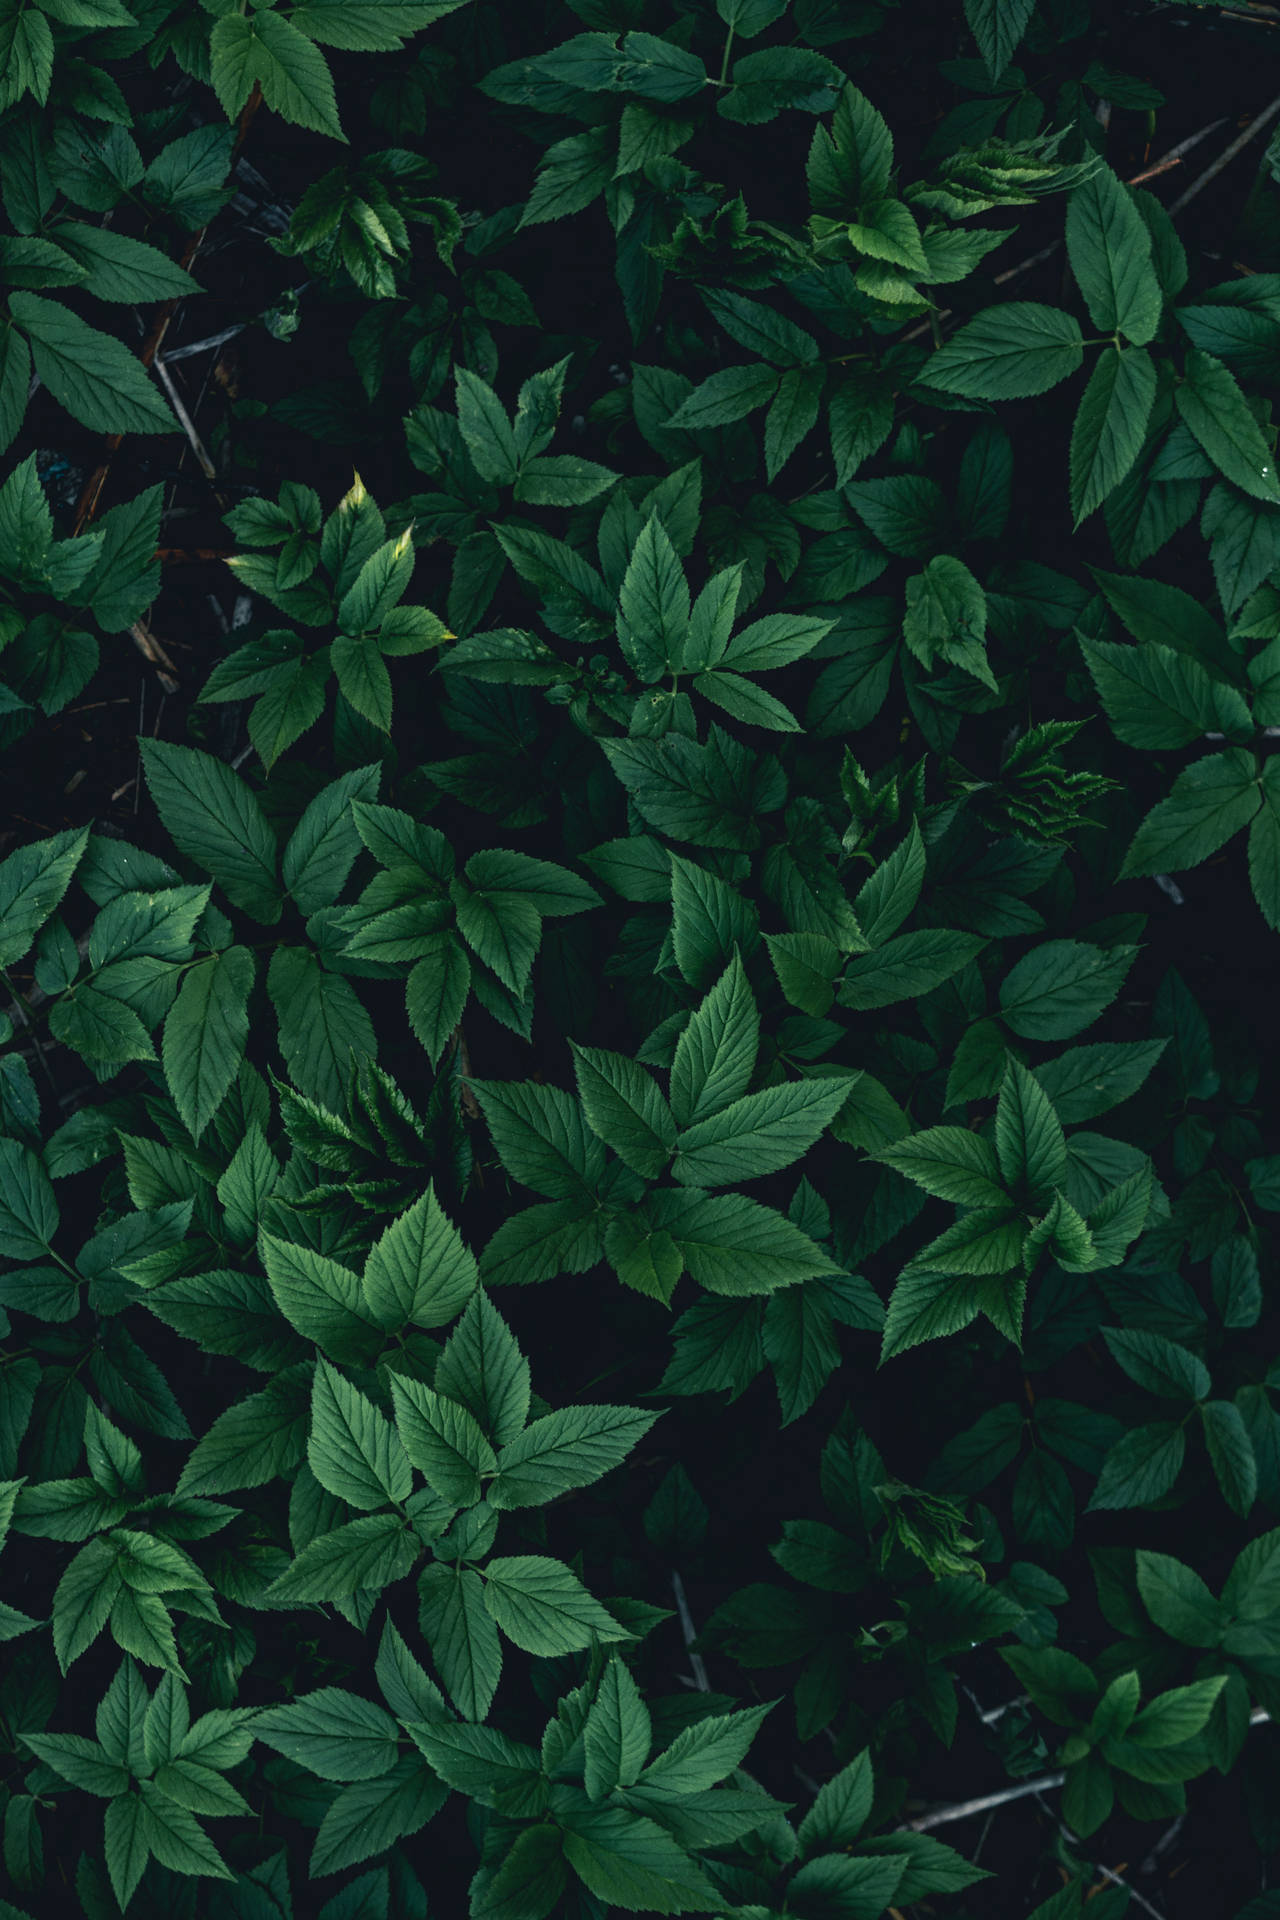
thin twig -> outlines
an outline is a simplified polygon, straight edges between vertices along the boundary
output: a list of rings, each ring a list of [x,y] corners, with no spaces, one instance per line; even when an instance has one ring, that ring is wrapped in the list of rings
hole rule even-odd
[[[1065,1772],[1058,1771],[990,1794],[943,1807],[903,1823],[898,1830],[922,1831],[987,1811],[1023,1797],[1041,1794],[1061,1786],[1065,1779]],[[1270,1723],[1271,1717],[1265,1708],[1255,1707],[1250,1714],[1250,1725]],[[993,1710],[993,1718],[1006,1711],[1018,1702],[1010,1702],[1003,1708]]]
[[[172,407],[186,435],[192,450],[206,477],[213,485],[220,503],[225,505],[222,495],[217,493],[217,470],[178,391],[164,357],[157,353],[152,363],[165,389]]]
[[[164,357],[169,362],[194,356],[221,346],[245,331],[249,322],[235,324],[214,335],[196,342],[184,344],[167,350]]]
[[[140,618],[132,624],[129,630],[137,648],[156,670],[157,679],[166,693],[176,693],[181,685],[176,666],[163,647]]]
[[[990,1794],[950,1805],[902,1823],[900,1830],[926,1831],[934,1827],[985,1812],[1023,1797],[1061,1787],[1065,1778],[1065,1772],[1059,1771]]]
[[[1277,96],[1229,145],[1213,164],[1204,171],[1179,198],[1170,205],[1168,212],[1173,215],[1178,213],[1230,164],[1233,159],[1280,113],[1280,96]]]
[[[699,1654],[693,1650],[697,1636],[682,1579],[678,1570],[672,1569],[671,1582],[677,1605],[684,1642],[689,1655],[691,1668],[697,1689],[704,1692],[710,1691],[709,1683],[704,1664]]]

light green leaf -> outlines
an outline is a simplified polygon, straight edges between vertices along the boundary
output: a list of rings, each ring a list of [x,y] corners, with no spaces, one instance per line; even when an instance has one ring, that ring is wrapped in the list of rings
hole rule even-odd
[[[1062,1127],[1051,1102],[1035,1076],[1015,1060],[1010,1060],[1000,1092],[995,1125],[996,1148],[1006,1187],[1032,1201],[1041,1199],[1063,1184],[1067,1173],[1066,1142]]]
[[[385,1709],[355,1693],[336,1687],[324,1687],[283,1705],[258,1713],[253,1722],[253,1736],[325,1780],[350,1781],[376,1778],[390,1771],[398,1758],[398,1726]]]
[[[593,1633],[606,1642],[617,1642],[631,1637],[590,1594],[566,1565],[541,1555],[491,1559],[485,1566],[484,1605],[503,1633],[525,1652],[549,1658],[588,1647]]]
[[[209,40],[212,86],[229,120],[237,118],[256,82],[267,105],[293,124],[345,141],[338,116],[331,72],[317,45],[283,15],[260,9],[250,14],[228,13],[216,19]]]
[[[386,1228],[369,1253],[363,1273],[363,1294],[369,1313],[386,1332],[398,1332],[408,1324],[433,1328],[449,1324],[469,1301],[479,1280],[476,1260],[435,1198],[433,1183],[424,1194]]]
[[[363,1511],[407,1500],[413,1485],[410,1464],[392,1424],[347,1379],[322,1359],[317,1364],[313,1385],[308,1462],[319,1483],[342,1501]]]
[[[393,1374],[391,1381],[397,1428],[409,1459],[425,1476],[433,1491],[455,1506],[470,1507],[481,1498],[481,1476],[492,1476],[497,1470],[497,1457],[470,1410],[412,1378]]]
[[[998,1207],[1008,1203],[997,1153],[990,1141],[962,1127],[939,1126],[895,1142],[881,1149],[877,1157],[935,1196],[968,1207]]]
[[[652,1738],[650,1714],[632,1675],[616,1654],[610,1655],[583,1729],[585,1760],[584,1782],[589,1799],[597,1803],[616,1788],[633,1785],[648,1757]]]
[[[592,1484],[619,1464],[642,1439],[658,1416],[632,1407],[575,1405],[561,1409],[538,1419],[505,1446],[498,1455],[498,1476],[488,1490],[489,1505],[499,1510],[541,1505],[568,1490]]]
[[[677,1182],[690,1187],[714,1187],[764,1177],[793,1163],[812,1146],[843,1104],[851,1087],[849,1077],[788,1082],[739,1097],[723,1108],[680,1131],[672,1173]]]
[[[586,1117],[594,1132],[634,1171],[645,1178],[656,1178],[668,1164],[676,1144],[677,1127],[668,1105],[650,1074],[626,1056],[600,1049],[588,1049],[571,1040],[578,1091]]]
[[[497,1628],[486,1606],[482,1580],[473,1568],[455,1569],[441,1562],[425,1568],[419,1583],[421,1629],[430,1646],[439,1677],[458,1711],[471,1721],[481,1721],[487,1716],[502,1669],[502,1651]]]
[[[740,958],[737,953],[695,1012],[679,1037],[671,1073],[671,1109],[678,1127],[685,1128],[727,1106],[746,1091],[755,1062],[759,1036],[759,1014]]]

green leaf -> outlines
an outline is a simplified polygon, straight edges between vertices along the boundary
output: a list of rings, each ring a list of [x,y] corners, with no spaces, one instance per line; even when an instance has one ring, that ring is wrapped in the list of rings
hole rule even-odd
[[[335,902],[362,847],[352,814],[352,801],[376,802],[381,768],[376,764],[353,770],[328,783],[307,806],[286,845],[282,865],[283,884],[301,913],[308,916]]]
[[[714,1886],[676,1840],[657,1823],[620,1806],[575,1809],[561,1817],[564,1856],[589,1891],[606,1905],[630,1912],[669,1914],[717,1911],[723,1904]]]
[[[651,1076],[626,1056],[599,1049],[588,1049],[571,1040],[578,1091],[586,1117],[593,1131],[635,1172],[646,1178],[656,1178],[669,1162],[676,1144],[677,1128],[668,1105]]]
[[[180,1494],[206,1497],[266,1483],[275,1478],[292,1474],[305,1457],[311,1369],[306,1363],[277,1376],[268,1387],[236,1403],[219,1416],[188,1457],[177,1486]]]
[[[797,1833],[802,1855],[849,1847],[858,1839],[871,1813],[874,1790],[873,1772],[869,1751],[864,1751],[821,1787],[811,1807],[800,1823]]]
[[[593,1483],[620,1463],[649,1430],[657,1416],[631,1407],[574,1405],[539,1418],[501,1449],[497,1459],[498,1476],[487,1491],[489,1504],[500,1511],[544,1504],[563,1492]]]
[[[469,1720],[480,1721],[486,1717],[502,1670],[502,1652],[497,1628],[485,1603],[485,1592],[480,1576],[471,1568],[454,1569],[439,1562],[426,1568],[419,1582],[421,1631],[428,1641],[440,1679],[457,1709]]]
[[[509,1329],[482,1289],[477,1289],[444,1349],[436,1369],[435,1388],[470,1411],[495,1449],[509,1445],[524,1428],[530,1401],[530,1368]]]
[[[671,1109],[677,1126],[683,1129],[719,1111],[745,1093],[754,1066],[759,1038],[759,1014],[740,956],[735,952],[733,959],[692,1016],[678,1039],[671,1075]]]
[[[503,1633],[524,1651],[544,1658],[581,1650],[589,1646],[593,1633],[607,1643],[631,1637],[597,1601],[593,1599],[570,1569],[554,1559],[532,1555],[489,1560],[485,1568],[484,1605]]]
[[[1229,1400],[1207,1400],[1199,1407],[1207,1449],[1223,1497],[1232,1510],[1243,1518],[1247,1517],[1257,1496],[1259,1478],[1257,1461],[1253,1445],[1238,1407]]]
[[[423,1474],[434,1491],[454,1506],[472,1506],[481,1498],[481,1476],[492,1476],[497,1470],[497,1458],[473,1414],[467,1408],[411,1378],[393,1375],[391,1382],[398,1431],[409,1459]]]
[[[109,1538],[100,1538],[91,1541],[69,1563],[56,1586],[52,1603],[52,1633],[55,1654],[63,1674],[97,1637],[124,1586],[118,1555]]]
[[[1141,1747],[1155,1749],[1182,1745],[1202,1731],[1228,1678],[1227,1674],[1218,1674],[1187,1685],[1169,1689],[1159,1694],[1140,1712],[1127,1731],[1126,1739]]]
[[[253,1722],[253,1736],[324,1779],[342,1781],[373,1779],[390,1772],[398,1757],[398,1726],[385,1709],[355,1693],[336,1687],[324,1687],[287,1704],[258,1713]]]
[[[1164,303],[1153,265],[1150,232],[1125,186],[1107,166],[1100,166],[1069,195],[1066,219],[1066,241],[1071,267],[1095,325],[1105,333],[1119,332],[1136,345],[1143,345],[1154,339]]]
[[[85,1791],[109,1799],[126,1791],[130,1783],[130,1775],[127,1769],[107,1756],[97,1742],[75,1734],[45,1735],[24,1733],[19,1736],[27,1746],[62,1778]]]
[[[918,824],[913,821],[906,837],[889,857],[881,862],[860,888],[854,904],[858,921],[870,946],[875,948],[891,937],[916,906],[923,884],[926,867],[926,856]]]
[[[0,966],[7,968],[26,955],[40,929],[56,910],[66,892],[89,842],[89,828],[66,830],[17,849],[0,862]]]
[[[605,1156],[601,1145],[585,1126],[581,1105],[564,1090],[539,1084],[473,1080],[469,1083],[482,1108],[503,1166],[514,1179],[551,1199],[582,1197],[596,1189],[604,1172]]]
[[[438,1720],[411,1726],[412,1737],[441,1779],[477,1802],[508,1815],[535,1815],[545,1810],[548,1790],[539,1767],[537,1750],[516,1742],[492,1728]]]
[[[1179,414],[1217,470],[1249,496],[1272,504],[1280,502],[1280,482],[1276,474],[1276,461],[1233,375],[1219,360],[1194,348],[1186,356],[1185,376],[1174,393]]]
[[[415,1035],[426,1051],[433,1070],[437,1068],[445,1048],[458,1027],[472,984],[471,966],[465,951],[456,938],[445,930],[431,936],[429,950],[415,962],[406,982],[406,1011]]]
[[[783,372],[765,420],[764,441],[766,479],[771,484],[818,421],[826,382],[825,367],[790,368]]]
[[[724,368],[710,375],[687,396],[665,422],[666,428],[689,432],[698,432],[735,423],[772,400],[779,386],[780,376],[774,369],[757,361],[749,365]]]
[[[265,1232],[258,1236],[268,1280],[281,1312],[295,1329],[338,1361],[368,1359],[379,1343],[378,1329],[368,1315],[360,1281],[350,1269],[306,1246],[292,1244]]]
[[[0,453],[6,452],[17,434],[25,412],[31,375],[31,353],[26,341],[16,328],[7,328],[0,338]]]
[[[859,1011],[868,1011],[928,993],[964,968],[988,942],[982,937],[949,929],[925,929],[894,937],[872,953],[854,957],[847,966],[837,994],[840,1005]]]
[[[912,1269],[942,1271],[956,1274],[1002,1274],[1014,1267],[1022,1255],[1023,1221],[1006,1205],[1002,1207],[979,1208],[965,1214],[920,1251],[911,1262]]]
[[[614,484],[619,478],[617,472],[598,463],[575,455],[560,455],[526,460],[514,485],[514,499],[528,505],[561,507],[582,504],[595,498]]]
[[[1201,1577],[1191,1568],[1170,1555],[1139,1548],[1136,1555],[1136,1583],[1145,1608],[1157,1626],[1184,1645],[1207,1648],[1219,1645],[1230,1621],[1225,1604],[1216,1599]]]
[[[904,1876],[905,1862],[899,1858],[847,1857],[837,1854],[826,1854],[810,1861],[800,1869],[791,1882],[801,1911],[823,1911],[862,1916],[882,1913],[895,1895]]]
[[[1080,638],[1080,645],[1114,734],[1127,745],[1152,750],[1185,746],[1208,731],[1250,730],[1247,707],[1236,689],[1222,686],[1190,655],[1150,641],[1135,647]]]
[[[449,1791],[418,1756],[405,1754],[390,1771],[373,1780],[352,1782],[343,1788],[329,1806],[317,1832],[309,1866],[312,1877],[334,1873],[386,1852],[396,1841],[416,1833],[443,1806]]]
[[[1113,1510],[1142,1506],[1162,1498],[1174,1486],[1185,1456],[1185,1435],[1180,1424],[1161,1422],[1129,1430],[1109,1451],[1086,1511]]]
[[[691,1187],[713,1187],[764,1177],[793,1163],[811,1147],[843,1104],[851,1087],[848,1077],[785,1083],[742,1096],[679,1132],[672,1174],[680,1184]]]
[[[1004,1178],[992,1142],[964,1128],[943,1126],[925,1130],[881,1149],[877,1157],[931,1194],[965,1207],[997,1207],[1007,1204]]]
[[[659,517],[653,513],[641,529],[619,590],[616,628],[621,649],[643,683],[649,683],[680,666],[690,615],[689,591],[683,570]]]
[[[692,683],[695,691],[744,724],[763,727],[774,731],[795,732],[800,730],[799,723],[787,707],[743,676],[720,671],[699,674]]]
[[[840,1271],[816,1243],[783,1215],[739,1193],[710,1196],[691,1188],[683,1192],[665,1188],[648,1196],[647,1209],[655,1228],[669,1236],[692,1279],[711,1293],[728,1296],[755,1295]]]
[[[649,1755],[652,1738],[650,1713],[629,1670],[615,1653],[609,1657],[583,1729],[584,1751],[584,1785],[591,1801],[598,1802],[616,1788],[634,1784]]]
[[[1017,963],[1000,985],[1001,1016],[1014,1033],[1025,1039],[1049,1041],[1070,1038],[1088,1026],[1116,997],[1135,958],[1137,947],[1121,945],[1108,950],[1070,939],[1043,943]]]
[[[836,91],[846,78],[840,69],[822,55],[803,47],[777,47],[747,55],[733,63],[730,89],[717,95],[717,112],[728,121],[754,126],[774,119],[781,110],[794,109],[816,114],[828,112],[835,104]]]
[[[1067,1173],[1067,1150],[1062,1125],[1038,1079],[1013,1059],[1007,1068],[998,1103],[995,1128],[996,1148],[1005,1185],[1016,1192],[1023,1192],[1033,1201],[1044,1197],[1064,1183]]]
[[[397,1333],[407,1326],[438,1327],[450,1323],[470,1300],[479,1281],[476,1260],[435,1198],[434,1186],[430,1183],[425,1193],[389,1225],[368,1254],[361,1287],[369,1313],[387,1333]]]
[[[461,882],[454,882],[457,928],[479,959],[496,974],[501,982],[517,997],[522,997],[528,984],[541,939],[541,918],[535,904],[523,895],[506,890],[466,893]]]
[[[1202,1401],[1210,1390],[1210,1375],[1205,1363],[1184,1347],[1161,1335],[1138,1328],[1103,1329],[1105,1340],[1113,1358],[1136,1383],[1150,1392],[1169,1398]]]
[[[501,485],[511,485],[520,468],[520,456],[509,419],[492,388],[476,374],[462,366],[455,369],[455,393],[459,427],[472,463],[482,479]]]
[[[91,327],[62,305],[31,293],[17,291],[9,295],[9,315],[28,337],[37,374],[55,398],[75,419],[92,431],[104,433],[176,433],[178,423],[137,359],[116,339]]]
[[[1070,504],[1076,527],[1109,496],[1132,469],[1144,445],[1157,389],[1155,365],[1146,353],[1107,347],[1098,359],[1077,410],[1070,445]]]
[[[1181,870],[1200,864],[1219,849],[1257,814],[1261,800],[1253,755],[1238,747],[1204,757],[1178,775],[1170,797],[1153,808],[1138,828],[1121,867],[1121,877]]]
[[[149,789],[166,829],[182,853],[211,873],[232,904],[264,924],[276,924],[281,914],[281,888],[277,877],[278,855],[275,838],[252,790],[228,767],[207,753],[146,737],[139,744]]]
[[[116,232],[79,221],[67,221],[56,227],[57,242],[88,274],[79,283],[83,291],[101,300],[131,304],[157,301],[203,291],[190,274],[174,263],[159,248]]]
[[[406,1575],[421,1551],[420,1544],[406,1529],[402,1517],[395,1513],[369,1513],[315,1538],[297,1554],[291,1566],[267,1587],[262,1598],[269,1605],[297,1606],[302,1604],[340,1600],[358,1592],[375,1592]]]
[[[965,0],[965,18],[978,46],[993,85],[1001,79],[1032,18],[1035,0]]]
[[[313,1384],[308,1462],[319,1483],[342,1501],[363,1511],[407,1500],[413,1485],[410,1464],[396,1433],[385,1417],[340,1374],[321,1358],[317,1365]]]
[[[361,564],[354,580],[339,602],[337,617],[344,634],[362,634],[381,627],[389,618],[411,584],[414,566],[414,549],[410,533],[408,529],[397,538],[380,544]]]
[[[972,319],[928,360],[922,379],[928,385],[972,399],[999,400],[1028,398],[1043,393],[1078,371],[1083,361],[1083,339],[1074,317],[1059,310],[1034,303],[1010,301]]]
[[[10,1138],[0,1138],[0,1256],[16,1261],[37,1260],[47,1255],[59,1222],[59,1208],[49,1177],[37,1155],[26,1144]]]
[[[390,676],[383,657],[374,637],[367,634],[354,636],[340,632],[335,638],[330,649],[331,661],[341,693],[354,709],[374,727],[385,733],[390,731],[393,700]]]
[[[232,946],[189,969],[165,1022],[162,1055],[166,1080],[184,1124],[197,1142],[221,1105],[240,1069],[249,1035],[248,1000],[254,982],[255,960],[249,947]]]
[[[332,77],[325,59],[314,42],[282,15],[262,10],[246,15],[227,13],[216,19],[209,40],[212,86],[229,120],[238,117],[256,82],[267,105],[293,124],[345,141],[338,117]]]
[[[104,1836],[105,1857],[112,1888],[122,1911],[129,1904],[148,1862],[150,1851],[144,1806],[139,1794],[127,1793],[113,1800],[106,1810]]]
[[[353,1066],[376,1056],[376,1038],[370,1017],[347,980],[324,971],[311,950],[283,945],[273,952],[268,971],[268,990],[279,1020],[279,1044],[292,1081],[301,1091],[337,1112],[344,1108]]]

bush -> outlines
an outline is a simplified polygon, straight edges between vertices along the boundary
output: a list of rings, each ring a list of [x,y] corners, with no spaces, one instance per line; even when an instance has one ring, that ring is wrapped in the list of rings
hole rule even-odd
[[[4,1913],[600,1920],[613,1912],[845,1920],[922,1915],[1268,1914],[1280,1633],[1280,1388],[1269,1214],[1280,1211],[1280,1142],[1264,1076],[1280,898],[1280,497],[1271,409],[1280,369],[1275,63],[1266,11],[980,0],[923,14],[878,0],[302,0],[293,6],[42,0],[3,22],[0,397],[0,712],[10,819],[0,867],[0,1475]]]

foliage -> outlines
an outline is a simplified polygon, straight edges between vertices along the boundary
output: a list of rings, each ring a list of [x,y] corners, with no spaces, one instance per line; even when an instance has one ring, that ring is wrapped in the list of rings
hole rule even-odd
[[[1280,500],[1272,406],[1280,371],[1280,236],[1265,170],[1245,207],[1246,270],[1124,173],[1164,92],[1101,61],[1103,8],[974,0],[923,22],[876,0],[555,0],[522,10],[434,0],[185,5],[39,0],[1,18],[0,730],[15,767],[47,774],[68,725],[183,605],[163,571],[182,434],[201,459],[236,611],[189,701],[137,730],[136,778],[99,807],[23,793],[0,858],[0,1632],[6,1913],[289,1915],[601,1920],[612,1912],[863,1920],[906,1910],[1075,1916],[1120,1824],[1168,1822],[1228,1778],[1261,1854],[1280,1842],[1250,1767],[1251,1720],[1280,1714],[1280,1364],[1272,1339],[1280,1148],[1257,1047],[1271,975],[1233,1025],[1175,905],[1197,889],[1246,946],[1280,929]],[[212,461],[167,370],[167,328],[214,301],[263,117],[295,184],[229,325],[306,366],[287,393],[237,403]],[[1069,1848],[984,1867],[914,1824],[925,1800],[971,1792],[961,1735],[999,1781],[1058,1769]],[[85,484],[60,501],[50,462],[67,445]],[[98,510],[113,459],[147,484]],[[969,1709],[1012,1675],[1023,1696],[1002,1716]],[[1110,1868],[1101,1920],[1128,1901]]]

